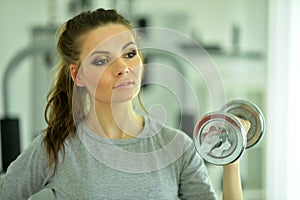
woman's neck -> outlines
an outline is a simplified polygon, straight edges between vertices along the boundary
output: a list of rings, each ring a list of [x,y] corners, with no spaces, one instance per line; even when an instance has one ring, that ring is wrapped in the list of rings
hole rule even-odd
[[[142,130],[144,125],[144,121],[143,117],[135,112],[130,101],[129,102],[115,103],[111,104],[105,103],[99,103],[95,106],[91,108],[86,120],[89,127],[98,134],[105,137],[112,139],[128,139],[137,136]]]

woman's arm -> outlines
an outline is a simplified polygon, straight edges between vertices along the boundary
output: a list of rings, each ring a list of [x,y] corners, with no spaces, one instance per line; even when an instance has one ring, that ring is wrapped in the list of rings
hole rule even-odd
[[[45,150],[42,144],[42,137],[40,136],[35,139],[29,147],[17,157],[17,158],[8,168],[6,173],[0,177],[0,199],[27,199],[33,194],[41,190],[42,190],[50,176],[49,169],[46,156]]]
[[[240,175],[239,161],[236,161],[236,162],[226,165],[223,168],[224,175],[223,176],[223,200],[242,200],[243,198],[242,187]]]
[[[236,161],[223,167],[223,200],[242,200],[243,198],[242,187],[240,173],[240,167],[239,160]],[[248,132],[251,126],[250,122],[237,117],[237,118],[242,124],[246,131],[247,132]]]
[[[195,150],[193,144],[191,143],[187,150],[186,150],[182,156],[182,167],[180,172],[178,194],[179,199],[197,199],[214,200],[218,199],[214,189],[211,181],[206,167],[204,161],[200,156]]]

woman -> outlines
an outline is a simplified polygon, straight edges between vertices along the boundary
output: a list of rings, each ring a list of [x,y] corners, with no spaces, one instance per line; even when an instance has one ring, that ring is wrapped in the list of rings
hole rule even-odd
[[[98,9],[94,11],[84,12],[73,18],[63,25],[60,33],[57,48],[61,58],[53,88],[50,92],[45,114],[48,127],[9,167],[5,176],[1,178],[0,191],[0,199],[25,199],[45,188],[51,189],[56,199],[207,199],[217,199],[203,161],[196,152],[189,137],[180,131],[163,125],[147,115],[143,116],[133,108],[132,102],[139,93],[143,71],[143,62],[137,46],[132,27],[129,21],[113,10]],[[223,199],[242,199],[242,194],[239,170],[239,161],[224,167],[223,190]]]

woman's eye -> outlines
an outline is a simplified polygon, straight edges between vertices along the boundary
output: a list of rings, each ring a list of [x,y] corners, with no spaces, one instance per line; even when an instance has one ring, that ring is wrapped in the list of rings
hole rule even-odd
[[[133,50],[131,51],[124,56],[127,58],[132,58],[137,54],[136,50]]]
[[[108,59],[97,59],[93,61],[92,64],[99,66],[106,65],[104,64],[108,63]]]

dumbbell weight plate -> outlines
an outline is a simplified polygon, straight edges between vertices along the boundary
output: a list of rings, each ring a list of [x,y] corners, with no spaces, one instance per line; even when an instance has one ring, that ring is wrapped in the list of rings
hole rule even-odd
[[[202,158],[208,162],[217,165],[223,165],[231,163],[237,160],[243,153],[245,149],[247,141],[245,130],[242,128],[242,124],[232,115],[227,113],[221,112],[212,112],[202,117],[197,124],[194,129],[194,133],[193,138],[194,144],[197,151]]]
[[[250,121],[251,125],[250,129],[247,134],[247,144],[246,148],[249,148],[253,146],[259,142],[263,135],[265,130],[265,119],[262,112],[261,111],[256,105],[248,101],[242,100],[233,100],[224,105],[222,109],[221,110],[227,113],[230,113],[240,118]]]

